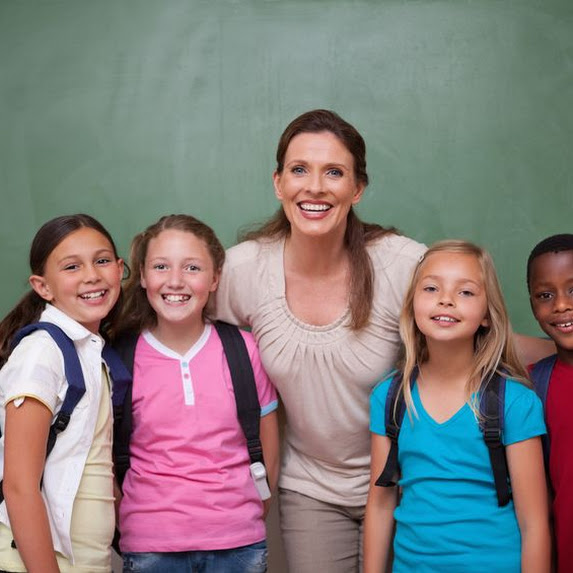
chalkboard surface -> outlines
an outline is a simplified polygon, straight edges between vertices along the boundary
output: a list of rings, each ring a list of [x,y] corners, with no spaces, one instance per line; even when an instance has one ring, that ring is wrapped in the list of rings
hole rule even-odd
[[[34,232],[46,220],[61,213],[90,212],[108,226],[125,255],[132,235],[164,213],[189,212],[211,224],[227,246],[234,242],[239,228],[269,216],[277,206],[271,184],[275,146],[283,127],[299,113],[319,106],[334,109],[356,126],[366,138],[371,184],[358,210],[364,219],[397,226],[405,233],[426,243],[445,237],[469,238],[490,248],[497,263],[515,326],[524,332],[538,332],[529,310],[524,280],[524,263],[532,245],[548,234],[573,231],[573,2],[569,0],[444,0],[440,1],[266,0],[54,0],[9,2],[0,1],[0,266],[2,270],[0,309],[2,316],[26,289],[28,248]]]

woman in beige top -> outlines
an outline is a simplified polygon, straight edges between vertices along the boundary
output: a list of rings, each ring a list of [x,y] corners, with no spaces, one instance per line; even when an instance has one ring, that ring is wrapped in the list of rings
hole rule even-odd
[[[394,365],[399,347],[398,316],[413,267],[425,251],[425,246],[398,234],[395,230],[361,222],[353,211],[368,184],[364,141],[355,128],[331,111],[315,110],[297,117],[282,134],[277,151],[277,166],[273,176],[275,193],[282,205],[274,217],[228,252],[217,296],[217,317],[251,327],[257,341],[264,367],[279,391],[286,410],[287,423],[280,481],[281,528],[290,571],[298,573],[358,571],[363,517],[369,479],[369,419],[368,400],[371,389]],[[529,363],[552,351],[552,347],[538,340],[519,337],[523,361]]]
[[[266,371],[278,388],[285,406],[287,421],[285,447],[280,480],[281,526],[290,571],[300,573],[358,571],[362,524],[369,478],[368,396],[372,388],[394,364],[399,346],[398,315],[411,272],[426,247],[397,234],[395,230],[361,222],[353,211],[368,184],[364,141],[355,128],[331,111],[315,110],[297,117],[282,134],[277,151],[277,167],[273,176],[276,195],[282,205],[276,216],[228,252],[217,298],[217,317],[253,328]]]

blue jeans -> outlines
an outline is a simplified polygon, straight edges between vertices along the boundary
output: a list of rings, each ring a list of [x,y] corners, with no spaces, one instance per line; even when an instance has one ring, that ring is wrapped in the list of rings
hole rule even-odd
[[[266,541],[262,541],[251,545],[226,550],[200,551],[165,553],[152,552],[146,553],[137,552],[133,553],[123,552],[123,573],[130,573],[142,572],[147,573],[265,573],[267,569],[267,550]]]

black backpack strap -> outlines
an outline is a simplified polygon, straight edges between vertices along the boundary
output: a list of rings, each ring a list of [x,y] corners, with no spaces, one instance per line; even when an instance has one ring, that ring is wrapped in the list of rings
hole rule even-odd
[[[375,483],[376,486],[387,487],[391,487],[397,485],[396,477],[398,476],[400,471],[398,459],[398,439],[406,408],[405,406],[404,395],[401,391],[401,387],[403,376],[402,372],[397,372],[393,377],[387,395],[385,405],[385,427],[386,435],[391,439],[391,446],[385,466],[382,472]]]
[[[539,361],[534,365],[530,373],[531,378],[535,391],[541,400],[543,405],[544,415],[546,419],[546,409],[548,389],[552,373],[558,356],[554,354]],[[541,437],[542,441],[546,472],[550,471],[549,470],[550,437],[548,432]]]
[[[129,332],[123,334],[117,339],[114,342],[112,346],[114,351],[119,357],[133,379],[134,358],[137,342],[139,338],[139,334],[135,332]]]
[[[505,447],[502,441],[504,422],[505,388],[506,379],[496,373],[482,391],[480,397],[480,427],[488,450],[493,473],[498,503],[500,507],[507,505],[512,498]]]
[[[64,400],[55,420],[50,427],[46,447],[46,458],[49,456],[55,445],[57,436],[67,428],[73,411],[85,393],[85,382],[79,358],[74,343],[61,328],[52,323],[44,322],[37,322],[26,326],[18,331],[13,338],[11,344],[12,351],[19,344],[22,339],[37,330],[44,330],[49,333],[62,353],[64,361],[64,372],[68,386]],[[4,499],[0,481],[0,502]]]
[[[239,422],[247,440],[247,447],[251,464],[258,462],[263,463],[263,454],[259,434],[261,410],[252,366],[246,345],[238,327],[221,321],[213,323],[221,340],[231,375],[235,397]]]
[[[130,466],[130,452],[129,448],[132,431],[132,386],[135,350],[139,336],[137,333],[126,333],[114,341],[113,347],[105,351],[104,358],[109,367],[114,386],[114,396],[113,400],[114,414],[114,429],[113,452],[115,475],[119,486],[122,486],[126,473]],[[116,395],[116,376],[117,378],[118,390]]]
[[[109,368],[114,388],[113,397],[114,429],[112,450],[116,480],[121,490],[127,471],[130,466],[130,443],[132,431],[132,398],[134,359],[139,334],[132,332],[123,334],[113,342],[113,346],[106,346],[102,355]],[[113,549],[121,556],[119,528],[116,526],[112,543]]]

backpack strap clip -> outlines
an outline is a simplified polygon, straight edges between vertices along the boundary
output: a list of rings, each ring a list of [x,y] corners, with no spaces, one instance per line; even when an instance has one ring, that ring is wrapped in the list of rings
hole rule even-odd
[[[60,412],[51,427],[51,431],[52,431],[57,435],[62,432],[65,431],[70,421],[71,415],[61,412]]]
[[[502,433],[500,428],[485,427],[483,430],[483,434],[484,440],[488,446],[497,447],[501,447],[501,437]]]
[[[247,449],[252,463],[260,462],[263,463],[263,452],[262,445],[259,439],[247,439]]]
[[[391,441],[393,442],[397,442],[399,434],[400,428],[396,423],[392,422],[393,423],[390,423],[386,429],[386,434]]]

